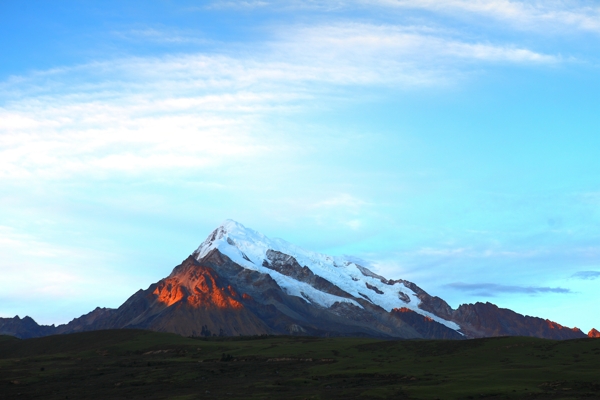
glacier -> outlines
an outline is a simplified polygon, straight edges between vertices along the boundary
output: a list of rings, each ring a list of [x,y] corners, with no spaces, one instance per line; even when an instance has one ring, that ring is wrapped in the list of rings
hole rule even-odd
[[[346,302],[362,308],[355,300],[338,296],[321,291],[308,284],[263,266],[263,262],[268,261],[267,252],[273,250],[294,257],[299,264],[308,268],[315,274],[328,281],[355,297],[365,299],[389,312],[396,308],[407,308],[446,326],[456,331],[460,329],[459,325],[419,308],[420,300],[415,292],[403,284],[403,280],[389,281],[353,261],[355,257],[331,256],[306,250],[282,239],[272,239],[233,220],[227,219],[194,251],[195,259],[200,260],[215,248],[220,252],[242,267],[270,275],[282,289],[291,295],[300,297],[319,306],[329,308],[336,302]],[[407,294],[409,301],[405,302]]]

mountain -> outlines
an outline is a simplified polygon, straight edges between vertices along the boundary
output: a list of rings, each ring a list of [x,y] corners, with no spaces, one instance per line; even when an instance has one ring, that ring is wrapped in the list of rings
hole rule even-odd
[[[541,318],[525,316],[489,303],[464,304],[454,310],[441,298],[430,295],[415,284],[402,279],[392,280],[379,276],[350,257],[333,257],[305,250],[280,239],[271,239],[234,221],[228,220],[211,233],[205,241],[167,277],[134,294],[117,309],[99,308],[64,325],[47,327],[39,326],[29,318],[0,320],[0,332],[22,337],[116,328],[137,328],[176,333],[187,336],[225,336],[275,334],[327,336],[362,336],[388,338],[458,339],[512,335],[559,339],[588,337],[577,328],[571,329]]]
[[[39,325],[31,318],[27,316],[21,319],[18,315],[12,318],[0,318],[0,335],[9,335],[18,337],[24,339],[45,336],[54,334],[57,331],[54,325],[49,326]]]

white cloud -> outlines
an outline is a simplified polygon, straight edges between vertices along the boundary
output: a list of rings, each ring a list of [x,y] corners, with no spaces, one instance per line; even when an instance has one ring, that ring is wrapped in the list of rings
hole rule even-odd
[[[96,92],[79,92],[79,98],[74,100],[68,95],[57,95],[47,99],[30,99],[0,110],[0,175],[4,178],[21,178],[29,176],[62,177],[100,173],[108,171],[135,172],[177,168],[181,169],[213,166],[230,157],[245,157],[260,154],[268,150],[268,145],[251,137],[252,112],[259,112],[271,102],[270,95],[240,93],[200,95],[194,98],[174,97],[163,99],[151,99],[156,93],[149,92],[147,98],[138,93],[131,95],[124,93],[116,100],[100,101]]]
[[[322,101],[341,86],[364,85],[408,86],[427,85],[452,80],[473,65],[488,63],[546,64],[561,61],[558,57],[515,46],[468,42],[447,38],[432,29],[367,24],[341,23],[334,25],[288,28],[278,35],[278,40],[257,48],[251,56],[193,55],[119,59],[51,70],[11,79],[1,84],[6,100],[0,110],[0,179],[21,179],[29,177],[59,178],[127,173],[133,174],[162,171],[191,171],[217,167],[232,161],[259,160],[272,152],[288,146],[277,132],[269,132],[264,126],[270,115],[290,113],[312,105],[318,97]]]
[[[522,1],[500,0],[446,0],[442,1],[430,0],[359,0],[359,3],[390,7],[421,9],[463,17],[467,15],[480,16],[505,22],[520,30],[538,30],[542,29],[547,32],[569,28],[575,28],[580,30],[600,32],[600,7],[597,3],[588,1]]]
[[[375,84],[396,85],[428,85],[453,80],[462,73],[469,70],[469,65],[479,65],[483,63],[552,64],[563,61],[560,56],[541,53],[525,48],[513,45],[471,42],[449,37],[447,33],[425,27],[365,24],[361,23],[341,23],[339,24],[302,27],[283,33],[284,40],[273,44],[274,52],[281,59],[295,60],[295,65],[304,66],[303,73],[314,71],[312,79],[339,84],[356,84],[371,85]],[[310,78],[305,74],[304,79]]]
[[[478,0],[342,0],[333,2],[326,0],[296,0],[292,1],[270,1],[267,6],[278,9],[311,9],[324,11],[351,10],[357,7],[367,7],[371,10],[375,7],[388,9],[413,10],[422,10],[439,14],[448,15],[461,19],[478,19],[479,24],[484,19],[485,23],[495,20],[506,25],[515,30],[528,31],[534,30],[540,33],[561,32],[574,29],[582,31],[600,32],[600,7],[597,2],[589,0]],[[235,1],[228,4],[240,4]]]
[[[113,31],[112,35],[118,38],[130,41],[139,41],[173,45],[182,44],[202,44],[209,43],[209,41],[198,36],[192,32],[170,29],[161,29],[146,27],[147,28],[133,29],[125,31]]]
[[[269,8],[279,10],[295,11],[306,10],[319,10],[328,11],[344,9],[348,7],[348,3],[352,3],[345,0],[217,0],[210,2],[206,7],[195,7],[190,9],[194,11],[203,11],[207,9],[232,9],[245,10],[259,8]]]
[[[223,0],[219,1],[215,1],[211,3],[205,7],[201,8],[197,8],[197,10],[212,9],[248,9],[259,8],[269,6],[269,2],[265,1],[257,0],[250,0],[226,1]]]

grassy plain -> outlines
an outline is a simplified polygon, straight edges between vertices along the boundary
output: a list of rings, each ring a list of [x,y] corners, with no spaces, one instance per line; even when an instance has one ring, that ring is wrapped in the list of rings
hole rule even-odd
[[[0,335],[0,397],[10,399],[118,399],[137,398],[160,399],[366,399],[383,398],[406,399],[600,399],[600,339],[557,341],[518,337],[495,338],[461,341],[388,341],[360,338],[253,337],[196,339],[169,334],[135,330],[109,330],[22,340]]]

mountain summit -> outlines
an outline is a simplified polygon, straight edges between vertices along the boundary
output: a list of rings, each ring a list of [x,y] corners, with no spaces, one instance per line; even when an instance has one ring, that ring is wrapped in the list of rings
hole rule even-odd
[[[571,329],[541,318],[524,316],[488,303],[465,304],[454,310],[441,298],[430,295],[413,283],[402,279],[388,279],[373,272],[352,258],[330,256],[306,250],[280,239],[271,239],[232,220],[226,220],[186,259],[167,277],[134,294],[117,309],[97,309],[64,325],[41,328],[30,319],[0,319],[0,332],[23,337],[111,328],[138,328],[177,333],[188,336],[287,334],[326,336],[363,336],[389,338],[459,339],[507,335],[534,336],[555,339],[579,338],[588,336],[576,328]]]
[[[270,275],[286,294],[302,298],[317,307],[330,308],[336,303],[343,303],[364,309],[359,299],[364,300],[389,312],[396,308],[404,307],[455,330],[461,328],[456,324],[418,307],[421,302],[416,291],[421,291],[415,285],[403,280],[389,280],[344,257],[334,257],[306,250],[280,239],[271,239],[232,220],[227,220],[208,237],[192,255],[200,262],[215,249],[243,268]]]

